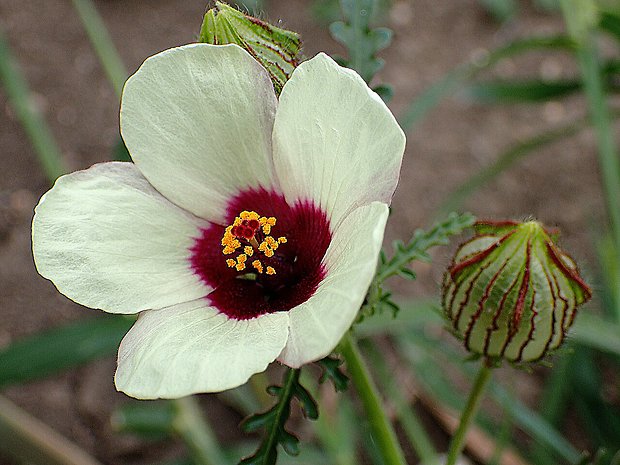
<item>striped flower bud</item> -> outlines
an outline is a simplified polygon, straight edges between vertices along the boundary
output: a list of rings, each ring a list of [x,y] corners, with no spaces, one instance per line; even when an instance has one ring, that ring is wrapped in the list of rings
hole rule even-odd
[[[553,243],[549,233],[540,223],[533,221],[523,223],[509,222],[477,222],[475,236],[459,248],[444,278],[442,305],[456,335],[463,340],[468,351],[491,358],[501,358],[514,362],[526,362],[538,360],[561,344],[574,320],[577,307],[591,298],[591,290],[579,275],[576,263]]]
[[[301,48],[301,41],[299,35],[295,32],[279,28],[246,14],[220,1],[216,1],[214,7],[205,14],[199,38],[200,42],[217,45],[236,44],[243,48],[258,61],[268,72],[272,80],[275,90],[278,95],[294,70],[299,64],[298,58]]]

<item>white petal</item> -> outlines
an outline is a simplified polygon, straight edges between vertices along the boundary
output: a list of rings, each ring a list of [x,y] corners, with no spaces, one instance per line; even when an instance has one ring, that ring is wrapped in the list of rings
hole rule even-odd
[[[189,259],[193,239],[207,223],[182,210],[159,194],[139,172],[133,164],[116,162],[95,165],[89,169],[58,178],[54,187],[44,195],[36,208],[33,223],[33,250],[36,266],[41,275],[53,281],[59,291],[80,304],[114,313],[134,313],[146,309],[159,308],[196,299],[208,294],[209,290],[191,270]]]
[[[382,203],[377,202],[355,209],[339,226],[326,253],[325,262],[327,269],[327,275],[313,296],[307,301],[289,312],[290,321],[289,338],[286,346],[279,360],[289,366],[298,367],[304,364],[327,356],[335,347],[353,322],[362,303],[375,272],[388,214],[388,206]]]
[[[274,161],[281,187],[290,204],[299,198],[307,198],[319,203],[330,217],[332,225],[336,224],[354,208],[375,201],[390,203],[398,179],[405,143],[405,136],[387,107],[354,71],[341,67],[325,54],[319,54],[296,69],[282,91],[274,125]]]
[[[226,203],[239,189],[262,186],[269,189],[273,184],[273,173],[271,153],[271,136],[275,109],[277,102],[268,73],[248,53],[236,45],[216,46],[205,44],[193,44],[165,51],[147,59],[136,73],[126,82],[121,103],[121,131],[132,158],[147,179],[165,196],[180,206],[203,218],[218,222],[222,220]]]
[[[205,299],[165,309],[144,312],[122,341],[119,349],[118,364],[115,380],[117,388],[131,396],[142,399],[165,398],[176,398],[195,393],[223,391],[243,384],[255,373],[263,371],[280,353],[286,341],[288,317],[286,313],[267,314],[250,320],[232,320],[206,304]]]

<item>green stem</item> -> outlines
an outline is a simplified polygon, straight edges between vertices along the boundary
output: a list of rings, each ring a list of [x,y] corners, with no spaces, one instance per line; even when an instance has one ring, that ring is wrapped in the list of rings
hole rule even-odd
[[[464,410],[463,410],[458,428],[455,433],[450,444],[446,465],[455,465],[457,460],[463,449],[465,444],[465,439],[468,429],[474,418],[486,387],[491,378],[492,368],[485,362],[482,366],[478,374]]]
[[[176,415],[173,425],[174,430],[183,440],[186,444],[196,464],[201,465],[224,465],[228,462],[220,448],[214,433],[204,417],[200,414],[201,410],[196,398],[190,396],[185,398],[177,399],[172,401],[176,411]]]
[[[124,64],[113,42],[107,29],[92,0],[73,0],[73,4],[82,22],[91,43],[117,96],[120,97],[122,92],[123,86],[128,74]]]
[[[45,121],[35,107],[26,80],[19,70],[1,29],[0,31],[0,81],[3,85],[10,103],[35,150],[46,177],[53,182],[57,178],[67,172],[61,153],[51,132]]]
[[[365,410],[369,421],[372,434],[377,444],[385,465],[406,465],[404,455],[396,437],[394,430],[386,415],[375,384],[371,377],[369,370],[351,333],[347,333],[340,342],[339,349],[345,361],[349,375],[355,386]]]

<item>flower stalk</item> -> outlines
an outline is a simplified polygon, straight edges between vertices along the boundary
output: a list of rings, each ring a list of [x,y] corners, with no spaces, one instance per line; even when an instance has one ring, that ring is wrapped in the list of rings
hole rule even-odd
[[[376,386],[372,378],[366,363],[351,332],[345,334],[339,345],[339,350],[345,361],[349,375],[355,386],[362,403],[365,409],[370,426],[372,435],[377,443],[378,448],[385,465],[406,465],[405,457],[399,444],[394,430],[386,414]]]
[[[450,444],[446,465],[455,465],[458,458],[464,448],[466,435],[470,425],[475,417],[485,390],[491,378],[492,372],[492,367],[487,358],[483,364],[478,374],[473,387],[469,395],[466,406],[462,413],[459,425],[454,435]]]

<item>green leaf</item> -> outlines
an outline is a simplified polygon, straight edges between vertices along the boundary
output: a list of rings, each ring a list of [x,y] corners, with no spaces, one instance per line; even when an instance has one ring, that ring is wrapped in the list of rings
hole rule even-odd
[[[136,434],[151,439],[162,439],[172,434],[174,430],[175,409],[171,402],[166,400],[158,401],[134,401],[132,400],[122,405],[113,412],[111,419],[112,426],[116,431]]]
[[[620,356],[620,325],[614,322],[591,313],[587,311],[581,311],[578,314],[574,325],[570,334],[573,340],[583,345],[597,349],[601,351]]]
[[[21,124],[33,147],[38,158],[39,163],[49,181],[53,182],[57,178],[66,172],[66,167],[59,148],[53,135],[46,122],[34,104],[33,98],[25,78],[19,69],[16,61],[12,54],[8,43],[5,39],[2,31],[0,28],[0,80],[9,102]]]
[[[382,286],[385,280],[394,275],[400,275],[408,279],[415,279],[415,273],[409,269],[409,264],[415,260],[429,262],[430,258],[427,251],[434,246],[447,245],[451,236],[462,233],[466,229],[474,224],[475,218],[470,214],[461,214],[451,213],[447,219],[434,225],[430,231],[417,230],[408,244],[405,244],[401,241],[395,241],[393,245],[394,253],[391,259],[387,261],[382,253],[378,270],[369,288],[365,303],[361,309],[355,322],[356,324],[386,308],[392,308],[394,316],[400,308],[390,299],[390,293],[383,290]]]
[[[579,423],[590,436],[590,441],[596,448],[603,447],[607,449],[620,447],[620,409],[604,399],[602,393],[603,387],[601,371],[591,350],[581,348],[575,352],[574,374],[572,378],[573,383],[571,398],[580,417]]]
[[[348,387],[349,378],[344,374],[340,368],[343,362],[342,360],[334,357],[327,357],[316,362],[324,370],[319,380],[320,383],[324,383],[328,379],[332,381],[334,387],[337,392],[345,391]]]
[[[410,276],[411,271],[407,268],[412,261],[419,260],[427,260],[428,256],[426,252],[432,247],[442,245],[447,245],[451,236],[460,234],[466,229],[474,224],[475,218],[470,214],[461,214],[451,213],[445,220],[434,225],[429,231],[417,230],[408,244],[396,243],[394,249],[395,249],[393,257],[386,263],[380,266],[375,279],[380,283],[392,276],[401,273]]]
[[[241,423],[241,427],[244,432],[254,432],[266,427],[273,421],[273,417],[276,413],[273,409],[266,412],[252,415],[247,418]]]
[[[300,403],[305,417],[312,420],[316,420],[319,416],[318,407],[316,402],[311,395],[300,383],[295,385],[294,390],[295,390],[294,395]]]
[[[518,161],[532,153],[536,150],[567,137],[572,136],[587,127],[587,119],[582,119],[551,130],[546,130],[524,141],[509,147],[498,156],[496,160],[473,175],[462,184],[451,192],[439,209],[440,212],[447,212],[459,209],[466,199],[482,186],[487,184],[506,171]],[[615,112],[612,116],[616,118],[620,115]]]
[[[123,139],[119,138],[113,149],[113,159],[117,161],[130,162],[132,161],[131,157]]]
[[[344,21],[338,21],[331,24],[329,29],[333,38],[347,48],[349,58],[345,61],[345,65],[356,70],[368,84],[377,72],[381,70],[384,65],[384,61],[376,57],[377,53],[388,46],[392,39],[392,31],[387,28],[381,28],[371,29],[369,24],[377,6],[377,0],[340,0]]]
[[[399,119],[399,123],[407,134],[414,126],[426,116],[429,111],[435,107],[446,97],[450,95],[468,80],[473,79],[483,71],[490,69],[503,59],[527,52],[540,50],[545,51],[557,50],[572,51],[576,48],[574,41],[564,34],[555,36],[530,37],[513,41],[492,51],[485,60],[479,62],[475,61],[461,64],[425,90],[414,100],[410,103],[407,109]]]
[[[95,318],[90,318],[55,329],[38,334],[12,344],[0,351],[0,386],[28,381],[48,376],[69,368],[85,363],[89,361],[116,353],[119,343],[134,322],[132,318],[115,315],[101,315]]]
[[[320,443],[321,448],[326,451],[327,459],[323,463],[333,465],[356,465],[359,463],[357,459],[358,441],[361,425],[359,421],[359,417],[355,411],[352,400],[349,396],[339,396],[337,405],[333,405],[330,399],[324,402],[321,398],[321,415],[318,420],[314,429],[316,435]],[[327,408],[331,403],[333,408]]]
[[[490,104],[499,104],[529,102],[542,102],[567,96],[576,92],[581,88],[581,82],[577,80],[554,81],[538,80],[528,80],[524,81],[492,81],[473,84],[465,89],[465,95],[481,103]]]
[[[308,391],[299,382],[300,369],[288,369],[284,375],[283,386],[270,390],[270,394],[278,397],[276,404],[266,412],[253,415],[244,420],[241,427],[246,431],[254,431],[261,428],[265,429],[265,435],[258,448],[253,455],[242,460],[239,465],[275,465],[277,458],[279,444],[290,455],[299,455],[299,440],[284,428],[290,416],[291,410],[290,403],[294,397],[298,399],[307,418],[315,420],[318,416],[318,409],[316,403]]]
[[[490,14],[494,16],[497,21],[503,22],[507,21],[513,18],[517,11],[517,5],[515,0],[478,0],[487,10]]]
[[[620,16],[610,13],[602,13],[600,16],[600,21],[599,25],[600,29],[612,35],[620,43]]]
[[[124,84],[128,76],[128,72],[112,39],[103,19],[99,13],[93,0],[73,0],[74,7],[79,16],[90,42],[109,81],[118,97],[121,96]]]
[[[394,90],[392,86],[385,84],[374,87],[372,90],[378,94],[382,99],[385,103],[389,103],[393,97],[394,93]]]
[[[417,375],[418,380],[428,394],[455,409],[460,410],[464,404],[464,398],[454,388],[453,382],[446,377],[447,370],[455,370],[473,376],[474,367],[469,364],[463,364],[461,355],[451,347],[436,339],[429,339],[423,331],[409,332],[399,336],[399,347],[402,353],[411,364]],[[493,381],[490,386],[490,396],[504,408],[518,426],[536,440],[544,444],[552,451],[569,462],[576,462],[580,456],[579,452],[554,428],[536,413]],[[490,434],[495,435],[497,427],[484,415],[480,413],[479,417],[482,425]]]

